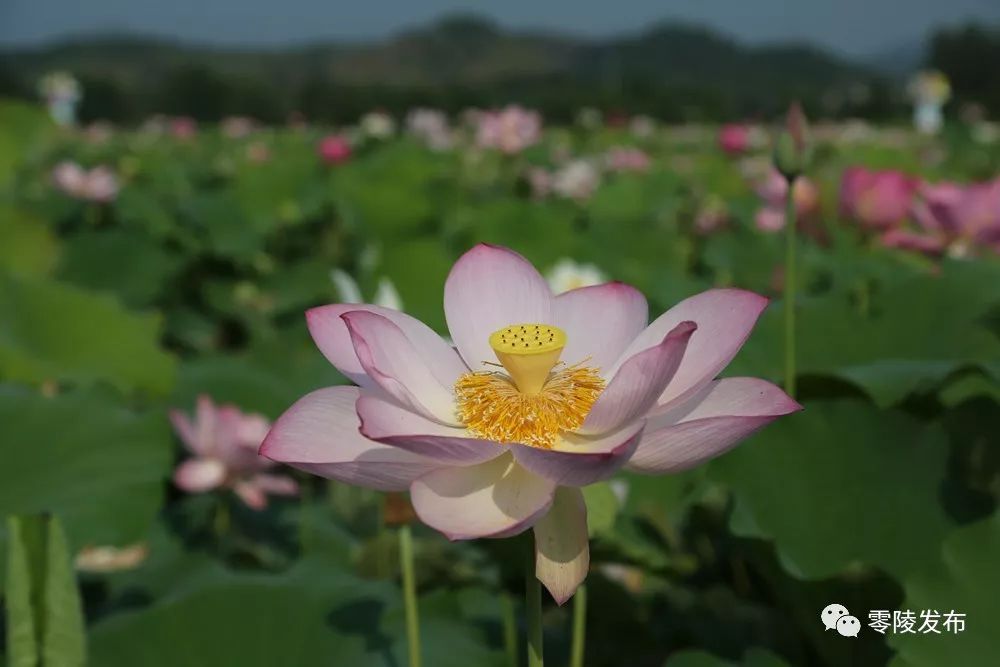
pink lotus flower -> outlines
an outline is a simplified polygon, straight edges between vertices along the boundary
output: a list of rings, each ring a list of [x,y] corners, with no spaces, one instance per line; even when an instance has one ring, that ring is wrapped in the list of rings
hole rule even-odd
[[[51,175],[52,181],[56,188],[73,198],[100,203],[107,203],[113,201],[117,196],[119,189],[119,185],[117,177],[111,169],[102,165],[87,170],[76,163],[68,161],[63,161],[54,167]]]
[[[651,161],[648,155],[643,151],[639,149],[631,147],[614,147],[609,150],[605,156],[605,163],[608,170],[616,172],[645,172],[650,168]]]
[[[886,246],[912,250],[934,256],[947,252],[954,255],[964,255],[977,248],[990,248],[1000,253],[1000,178],[990,182],[963,185],[952,183],[931,184],[925,183],[920,186],[917,199],[913,207],[913,216],[917,224],[916,230],[892,229],[885,233],[881,240]]]
[[[341,135],[326,135],[319,143],[317,149],[319,155],[323,162],[328,165],[336,165],[344,163],[348,161],[352,154],[352,150],[349,140],[345,137]]]
[[[701,236],[707,236],[723,229],[727,226],[730,220],[730,211],[724,200],[716,196],[711,196],[700,207],[695,217],[693,226],[695,233]]]
[[[904,173],[894,170],[872,171],[862,167],[852,167],[845,170],[842,179],[840,194],[841,215],[856,221],[866,228],[883,231],[900,225],[910,214],[914,194],[918,185],[917,181]]]
[[[417,108],[409,112],[406,119],[407,130],[422,141],[430,150],[441,151],[451,148],[454,143],[454,139],[447,115],[443,112],[435,109]]]
[[[243,413],[233,405],[216,406],[209,397],[202,395],[198,399],[193,423],[183,412],[174,409],[170,413],[170,418],[176,432],[186,447],[195,456],[180,464],[173,475],[177,487],[189,493],[202,493],[218,488],[230,488],[250,509],[261,510],[267,506],[267,495],[297,495],[298,484],[290,476],[269,474],[264,472],[275,466],[273,462],[258,455],[258,449],[271,425],[260,415]]]
[[[720,147],[727,155],[736,156],[742,154],[747,151],[750,146],[750,128],[742,124],[725,124],[720,130],[718,136],[718,142]]]
[[[541,137],[541,116],[536,112],[527,110],[513,104],[501,110],[478,113],[476,117],[477,129],[476,139],[477,145],[483,148],[494,148],[508,154],[517,153],[538,142]]]
[[[767,178],[757,189],[758,194],[764,202],[764,206],[757,212],[755,220],[758,229],[768,232],[774,232],[783,229],[785,225],[785,210],[788,187],[787,180],[776,170],[772,169]],[[795,180],[794,191],[794,197],[798,221],[816,215],[819,210],[819,190],[807,177],[800,177]]]
[[[647,302],[639,291],[620,282],[585,287],[554,296],[545,280],[526,259],[508,249],[482,244],[465,253],[453,267],[444,287],[444,308],[453,346],[421,322],[402,313],[369,305],[339,304],[314,308],[305,314],[312,338],[329,361],[359,386],[324,387],[301,398],[278,419],[260,448],[263,455],[325,477],[384,491],[408,490],[418,518],[452,540],[510,536],[534,528],[537,575],[559,603],[566,601],[584,579],[589,567],[586,509],[580,487],[609,478],[622,468],[646,474],[672,473],[690,468],[723,453],[766,424],[801,407],[776,386],[754,378],[714,379],[742,347],[768,299],[744,290],[715,289],[687,299],[647,325]]]
[[[174,138],[182,140],[189,140],[193,138],[197,132],[197,121],[190,117],[184,116],[179,117],[175,117],[170,120],[170,133]]]
[[[533,199],[543,199],[551,194],[553,181],[553,174],[545,168],[539,167],[532,167],[527,170],[525,176],[530,187]]]
[[[600,185],[601,175],[598,169],[592,162],[585,159],[574,159],[562,166],[552,176],[552,191],[561,197],[579,202],[585,201],[591,197]]]
[[[246,137],[256,130],[257,123],[251,118],[243,116],[231,116],[223,119],[220,124],[220,129],[223,135],[232,139],[238,139]]]

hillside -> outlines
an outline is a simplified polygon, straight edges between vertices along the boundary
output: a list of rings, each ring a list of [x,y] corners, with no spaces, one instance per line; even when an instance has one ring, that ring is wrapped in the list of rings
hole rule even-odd
[[[138,96],[148,100],[192,87],[178,78],[197,76],[214,79],[216,85],[199,84],[200,89],[234,86],[246,93],[251,87],[300,104],[301,95],[314,100],[333,95],[320,89],[348,88],[355,92],[381,91],[390,106],[402,98],[442,103],[487,103],[515,96],[542,104],[589,97],[594,104],[662,107],[665,87],[687,91],[721,109],[757,111],[762,99],[779,100],[787,96],[818,97],[830,88],[874,80],[872,71],[806,45],[747,46],[723,34],[695,26],[662,23],[640,33],[599,40],[549,33],[507,30],[478,18],[458,15],[372,43],[326,43],[297,46],[283,50],[222,49],[133,36],[95,36],[67,41],[37,49],[0,53],[7,70],[27,82],[52,69],[68,69],[107,92],[128,99]]]

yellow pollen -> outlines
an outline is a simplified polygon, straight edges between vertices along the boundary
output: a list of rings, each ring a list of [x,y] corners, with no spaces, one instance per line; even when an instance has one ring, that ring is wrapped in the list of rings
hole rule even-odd
[[[458,416],[470,431],[478,437],[505,443],[520,443],[547,449],[552,447],[562,432],[574,430],[581,425],[606,384],[596,369],[579,364],[554,370],[566,341],[565,333],[556,327],[538,324],[508,326],[490,335],[490,344],[509,375],[499,372],[477,372],[464,374],[456,381],[455,390]]]

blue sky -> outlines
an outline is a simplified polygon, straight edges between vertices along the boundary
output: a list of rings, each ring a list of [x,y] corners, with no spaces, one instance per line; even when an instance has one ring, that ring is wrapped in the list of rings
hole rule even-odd
[[[587,1],[505,0],[501,3],[480,3],[476,11],[508,26],[556,29],[585,35],[606,35],[638,29],[655,19],[675,18],[712,25],[752,43],[796,39],[807,39],[848,55],[865,55],[919,39],[936,25],[976,18],[1000,23],[1000,0],[671,0],[619,0]],[[467,11],[476,4],[445,0],[221,0],[0,0],[0,44],[32,44],[69,33],[100,31],[136,31],[176,36],[192,41],[232,45],[280,45],[297,42],[335,38],[356,40],[382,37],[451,12]]]

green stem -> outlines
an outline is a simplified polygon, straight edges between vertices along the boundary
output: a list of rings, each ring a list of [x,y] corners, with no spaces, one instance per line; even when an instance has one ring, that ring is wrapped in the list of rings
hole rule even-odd
[[[226,497],[220,497],[216,506],[213,520],[212,529],[216,539],[217,548],[221,550],[225,542],[230,530],[231,522],[228,500]]]
[[[411,528],[406,524],[399,529],[399,544],[405,612],[408,650],[408,661],[409,667],[421,667],[421,655],[417,598],[414,571],[414,561]]]
[[[573,628],[570,667],[583,667],[584,663],[586,628],[587,600],[587,589],[585,585],[581,585],[577,590],[574,596],[573,623]]]
[[[541,584],[535,573],[535,562],[533,549],[531,549],[527,560],[526,579],[526,613],[528,657],[528,667],[544,667],[543,652],[543,637],[541,603]]]
[[[300,485],[299,526],[299,532],[300,548],[303,553],[308,553],[312,550],[313,544],[312,539],[313,531],[312,518],[310,514],[310,503],[312,499],[311,478]]]
[[[519,667],[518,654],[517,626],[516,621],[515,606],[512,597],[507,591],[501,592],[501,609],[503,628],[504,644],[508,667]]]
[[[796,209],[794,195],[795,178],[789,178],[788,183],[786,206],[786,258],[785,265],[784,288],[785,342],[785,376],[784,389],[788,395],[794,397],[796,390],[795,310],[796,272]]]

